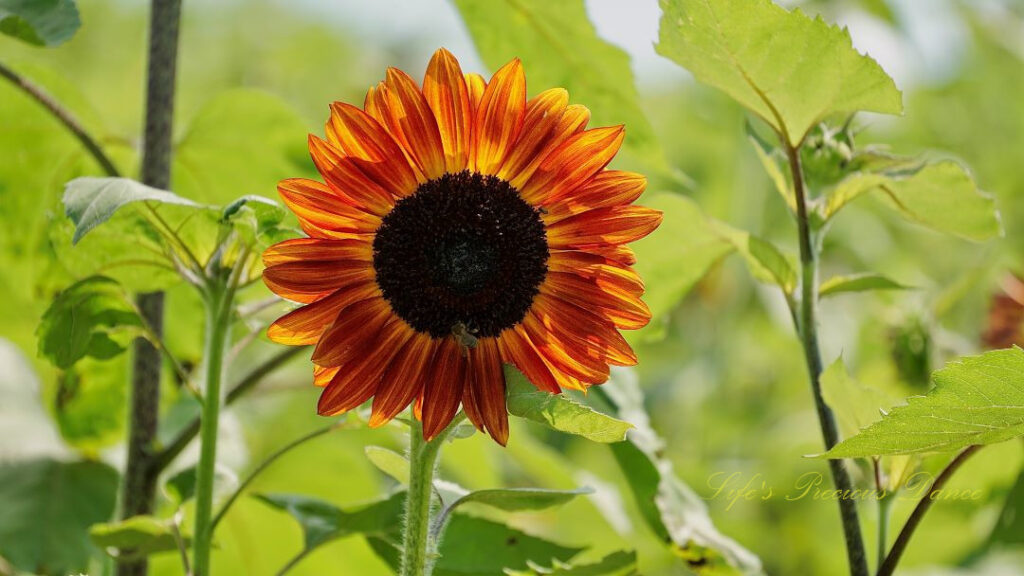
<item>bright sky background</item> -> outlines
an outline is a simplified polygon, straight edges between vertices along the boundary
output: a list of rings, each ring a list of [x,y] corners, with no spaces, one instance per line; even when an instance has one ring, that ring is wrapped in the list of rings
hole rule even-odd
[[[850,28],[856,47],[876,58],[904,89],[918,83],[940,81],[954,73],[966,38],[964,26],[951,9],[953,0],[889,0],[908,30],[901,36],[882,21],[855,10],[845,10],[829,17]],[[328,22],[358,30],[367,37],[382,39],[392,43],[411,42],[418,53],[423,53],[423,66],[435,47],[442,45],[455,52],[468,70],[485,71],[483,66],[475,56],[471,41],[450,0],[335,0],[329,3],[318,0],[299,0],[298,4]],[[588,11],[601,36],[624,49],[631,55],[639,83],[645,88],[685,81],[688,74],[655,53],[659,15],[658,0],[587,0]],[[975,0],[981,4],[997,4],[1003,0]],[[797,4],[792,0],[779,0],[784,5]]]

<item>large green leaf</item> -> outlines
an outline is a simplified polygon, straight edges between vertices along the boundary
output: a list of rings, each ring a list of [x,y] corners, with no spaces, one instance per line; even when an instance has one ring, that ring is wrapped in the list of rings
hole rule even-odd
[[[306,146],[309,127],[289,105],[274,94],[252,89],[234,89],[218,94],[205,103],[190,123],[184,136],[177,146],[174,157],[174,190],[182,195],[206,203],[224,205],[243,195],[254,194],[276,198],[276,184],[284,178],[313,175],[312,166]]]
[[[152,554],[179,549],[178,537],[169,521],[150,516],[136,516],[119,522],[98,524],[90,527],[89,534],[94,544],[116,558],[123,560],[134,560],[144,558]],[[180,544],[187,545],[187,541]]]
[[[583,0],[455,0],[484,63],[494,70],[516,57],[521,58],[532,93],[554,87],[563,87],[567,89],[573,102],[587,106],[592,111],[592,126],[626,124],[627,133],[622,152],[652,168],[667,171],[663,153],[652,128],[640,106],[628,55],[621,49],[601,39],[589,20]]]
[[[910,397],[907,405],[893,408],[884,418],[836,446],[825,455],[830,458],[869,457],[881,455],[955,451],[971,445],[991,444],[1011,439],[1024,434],[1024,350],[1014,347],[954,361],[932,375],[936,386],[925,396]]]
[[[54,416],[62,438],[76,448],[91,456],[98,456],[101,449],[109,447],[123,439],[127,410],[129,370],[129,357],[125,355],[112,360],[95,360],[88,358],[82,359],[69,369],[56,374],[57,383],[53,404]]]
[[[118,473],[109,466],[95,462],[65,462],[44,459],[0,464],[0,554],[18,569],[29,572],[55,574],[78,573],[86,570],[91,556],[97,551],[89,541],[88,530],[91,525],[108,520],[113,513],[118,486]]]
[[[591,488],[582,488],[574,490],[556,490],[536,488],[503,488],[501,489],[487,489],[474,491],[462,497],[451,505],[450,510],[465,504],[477,504],[506,511],[540,510],[565,504],[578,496],[593,493]]]
[[[631,245],[638,256],[635,268],[644,280],[646,288],[644,299],[652,312],[652,329],[656,328],[656,322],[666,316],[713,266],[735,249],[734,245],[719,233],[708,218],[692,200],[678,194],[660,193],[644,197],[644,205],[663,211],[664,217],[662,224],[649,236]]]
[[[692,72],[697,79],[721,90],[764,119],[792,146],[797,146],[812,127],[827,116],[862,111],[898,114],[902,111],[901,95],[892,80],[874,60],[857,52],[853,47],[848,31],[808,17],[798,10],[788,11],[768,0],[661,0],[663,14],[657,51]]]
[[[166,191],[146,186],[137,181],[125,178],[108,178],[82,177],[71,181],[66,186],[63,200],[67,217],[71,219],[76,227],[72,242],[76,243],[92,229],[110,219],[117,210],[131,203],[149,201],[157,203],[190,206],[197,206],[194,202]]]
[[[0,32],[37,46],[55,46],[63,43],[71,38],[81,25],[79,14],[74,0],[0,0]]]
[[[844,435],[851,435],[881,419],[884,412],[899,400],[878,389],[861,384],[850,376],[841,356],[821,374],[821,386],[824,399],[837,415]]]
[[[512,365],[506,364],[504,370],[507,389],[506,398],[508,412],[512,415],[545,425],[552,429],[562,432],[581,436],[596,442],[610,443],[624,441],[626,432],[632,425],[594,410],[575,401],[563,394],[553,394],[539,390],[530,383],[525,376]]]
[[[126,332],[133,336],[141,333],[142,322],[129,296],[115,280],[101,276],[93,276],[77,282],[60,293],[44,314],[37,329],[39,341],[39,353],[60,369],[67,369],[86,356],[103,360],[112,358],[125,350],[125,346],[111,337],[116,332]]]
[[[696,492],[675,475],[672,464],[661,456],[664,451],[664,442],[650,426],[649,417],[643,405],[643,395],[631,371],[617,371],[614,378],[598,389],[598,393],[617,408],[619,416],[637,426],[628,434],[628,441],[610,445],[613,454],[630,487],[640,512],[650,529],[678,555],[696,574],[736,574],[753,575],[762,573],[760,559],[730,538],[719,532],[711,520],[705,503]]]
[[[592,562],[556,562],[551,568],[538,566],[532,569],[524,571],[505,571],[510,576],[635,576],[639,574],[637,566],[637,553],[630,551],[618,551],[607,555],[599,560]]]

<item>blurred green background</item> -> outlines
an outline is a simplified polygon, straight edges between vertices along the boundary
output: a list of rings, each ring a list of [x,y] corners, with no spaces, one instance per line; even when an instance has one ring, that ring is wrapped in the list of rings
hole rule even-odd
[[[1006,237],[980,246],[907,224],[871,201],[850,207],[837,222],[826,247],[823,276],[873,269],[919,289],[906,292],[853,295],[826,301],[821,312],[826,363],[841,355],[860,381],[907,395],[927,390],[927,374],[950,358],[984,349],[991,302],[1024,257],[1024,7],[1015,1],[814,1],[804,6],[850,28],[857,47],[875,55],[904,91],[906,114],[901,118],[862,117],[863,141],[888,144],[894,152],[960,158],[971,167],[980,186],[997,197]],[[220,204],[247,193],[274,197],[277,180],[313,172],[305,150],[306,132],[320,133],[331,100],[359,103],[391,64],[419,78],[432,51],[442,44],[455,52],[467,71],[485,71],[454,6],[442,0],[325,3],[253,1],[187,2],[182,29],[176,138],[182,147],[174,168],[174,189],[179,195]],[[735,257],[717,265],[664,321],[664,338],[640,337],[638,374],[655,427],[665,438],[678,475],[707,497],[713,473],[738,473],[787,491],[805,471],[824,471],[822,462],[802,457],[822,448],[800,350],[779,292],[752,280]],[[84,366],[81,381],[70,387],[36,353],[35,326],[54,293],[76,279],[75,267],[55,256],[69,250],[50,241],[49,223],[57,214],[64,181],[98,171],[74,140],[33,102],[4,82],[0,87],[0,461],[47,455],[70,458],[77,453],[118,465],[123,459],[125,372],[123,364]],[[696,83],[653,51],[659,14],[655,2],[588,2],[588,10],[600,34],[631,52],[643,106],[672,165],[691,181],[651,176],[651,191],[677,191],[693,198],[711,215],[769,238],[795,254],[795,227],[763,172],[744,132],[745,113],[727,98]],[[472,489],[502,485],[597,486],[600,498],[577,500],[559,511],[514,516],[516,525],[567,544],[590,545],[592,555],[635,546],[645,575],[682,574],[684,569],[644,526],[607,448],[516,423],[507,450],[478,435],[445,448],[442,473]],[[132,165],[140,131],[147,13],[142,3],[102,1],[81,3],[83,29],[65,46],[43,52],[0,36],[0,58],[66,102],[126,167]],[[989,536],[1024,463],[1021,442],[985,448],[954,480],[954,486],[983,490],[981,502],[943,503],[933,509],[904,560],[905,574],[955,573],[931,567],[979,561],[964,573],[1024,575],[1024,564],[1004,554],[1011,546],[989,547]],[[707,502],[718,528],[758,554],[771,574],[836,574],[845,568],[837,511],[833,502],[768,500]],[[321,425],[305,358],[277,372],[225,415],[221,455],[226,474],[240,474],[288,440]],[[312,494],[343,505],[374,498],[392,482],[365,461],[363,446],[371,443],[400,448],[401,434],[386,430],[338,432],[293,451],[257,480],[254,490]],[[270,575],[300,548],[301,533],[285,515],[243,498],[218,532],[217,574]],[[386,575],[386,567],[358,537],[326,545],[301,564],[293,574]],[[179,358],[198,362],[201,313],[189,287],[169,291],[168,342]],[[232,374],[239,375],[277,349],[259,341],[239,355]],[[175,554],[154,557],[153,574],[181,574]],[[875,510],[864,503],[865,537],[874,540]],[[166,392],[168,407],[179,392],[169,377]],[[894,511],[897,523],[910,511],[905,501]],[[259,286],[246,297],[261,301],[268,293]],[[529,85],[531,95],[549,86]],[[661,235],[665,251],[674,242]]]

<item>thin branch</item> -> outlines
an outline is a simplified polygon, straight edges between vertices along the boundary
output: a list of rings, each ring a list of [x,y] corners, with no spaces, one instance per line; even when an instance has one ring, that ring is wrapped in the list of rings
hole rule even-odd
[[[877,576],[892,576],[910,540],[925,514],[935,502],[933,496],[939,493],[943,487],[968,458],[980,449],[981,445],[973,445],[960,452],[942,471],[933,482],[928,492],[918,503],[894,542],[892,548],[877,572]]]
[[[253,370],[233,387],[227,394],[225,400],[225,406],[230,405],[254,387],[266,376],[299,354],[305,351],[305,347],[288,347],[283,350]],[[176,437],[162,450],[155,456],[154,465],[157,470],[163,470],[181,453],[196,436],[200,429],[200,420],[196,418],[180,431]]]
[[[120,173],[112,161],[103,150],[96,139],[92,137],[77,118],[67,109],[41,87],[26,78],[0,62],[0,75],[8,80],[14,85],[32,98],[49,112],[73,134],[97,162],[108,176],[115,177],[121,177]]]
[[[278,459],[288,452],[304,443],[326,434],[345,425],[345,420],[340,420],[331,425],[318,429],[290,442],[273,453],[261,462],[238,486],[224,503],[214,517],[211,523],[211,531],[215,530],[217,526],[237,499],[252,482],[260,474]]]
[[[798,147],[791,146],[785,135],[780,135],[789,163],[796,198],[802,280],[798,315],[793,315],[804,352],[816,409],[826,448],[830,449],[839,442],[838,427],[833,413],[823,398],[820,379],[823,371],[823,365],[817,331],[818,280],[816,243],[810,224],[807,206],[807,195]],[[869,576],[865,547],[861,533],[856,500],[842,496],[838,498],[851,576]],[[828,460],[835,487],[842,494],[851,494],[854,486],[842,460]]]

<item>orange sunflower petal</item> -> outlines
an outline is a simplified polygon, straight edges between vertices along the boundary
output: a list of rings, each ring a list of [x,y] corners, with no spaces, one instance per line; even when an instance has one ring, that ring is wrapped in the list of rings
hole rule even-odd
[[[366,262],[372,261],[372,243],[368,241],[359,239],[344,239],[340,240],[311,238],[295,238],[280,242],[271,246],[264,251],[262,258],[264,265],[269,268],[277,265],[310,261],[322,261],[355,260]]]
[[[616,154],[624,138],[623,126],[589,129],[573,135],[546,156],[532,176],[521,188],[522,197],[533,205],[545,205],[562,197],[587,181],[606,166]]]
[[[324,367],[314,364],[314,385],[321,388],[327,386],[336,375],[340,369],[340,366],[328,367]]]
[[[601,287],[576,275],[551,271],[541,286],[541,292],[595,313],[613,323],[617,328],[635,330],[643,327],[649,323],[651,316],[649,308],[636,296],[615,288],[606,286]]]
[[[382,426],[392,419],[421,394],[438,345],[433,339],[423,333],[415,333],[396,356],[386,372],[374,398],[369,426],[374,427]]]
[[[278,190],[285,204],[296,215],[303,230],[310,236],[326,238],[338,238],[349,237],[354,234],[372,234],[380,224],[381,218],[358,207],[354,201],[341,197],[327,186],[317,181],[301,178],[282,180],[278,185]]]
[[[373,396],[380,384],[384,372],[398,351],[412,335],[413,331],[400,321],[393,321],[372,334],[372,338],[362,348],[363,353],[353,357],[352,361],[342,366],[335,376],[322,392],[318,404],[318,413],[325,416],[341,414],[359,406]]]
[[[662,222],[662,212],[653,209],[639,206],[613,206],[591,210],[575,215],[548,226],[547,231],[549,245],[556,249],[576,248],[589,246],[626,244],[644,237],[652,232]]]
[[[552,251],[548,261],[548,269],[577,275],[585,279],[595,282],[600,286],[607,285],[616,287],[632,295],[639,296],[644,293],[644,284],[640,277],[631,269],[615,261],[600,255],[581,251]]]
[[[587,347],[576,347],[571,338],[564,338],[567,332],[574,329],[574,325],[564,326],[552,326],[531,310],[523,320],[522,325],[526,335],[536,349],[554,368],[582,381],[592,383],[604,382],[609,376],[609,365],[593,350]]]
[[[437,178],[445,172],[445,161],[442,140],[434,114],[426,99],[414,80],[404,72],[396,68],[388,68],[385,81],[375,89],[368,93],[366,111],[382,125],[400,145],[422,177],[422,181]]]
[[[471,154],[471,167],[482,174],[495,174],[499,170],[512,148],[521,130],[526,106],[526,81],[521,62],[515,59],[498,70],[487,85],[481,98],[475,120],[474,145]]]
[[[394,198],[415,188],[415,182],[410,171],[406,175],[394,167],[400,163],[391,161],[368,161],[345,155],[332,144],[313,135],[309,135],[309,147],[313,162],[330,188],[345,196],[352,198],[355,204],[365,207],[366,211],[379,216],[385,215],[394,206]],[[401,163],[406,164],[404,158]]]
[[[388,304],[381,298],[374,297],[353,303],[341,311],[333,323],[324,333],[317,344],[312,356],[312,362],[325,367],[341,366],[354,357],[367,346],[368,335],[374,334],[394,317]]]
[[[278,343],[289,345],[309,345],[317,343],[323,333],[334,321],[343,308],[354,302],[368,298],[380,292],[375,282],[366,282],[343,288],[312,303],[292,311],[273,322],[267,330],[268,339]]]
[[[646,178],[638,173],[614,170],[604,170],[596,175],[590,180],[569,194],[544,206],[547,212],[541,216],[545,223],[549,225],[579,213],[598,208],[632,204],[644,191],[647,184]]]
[[[543,324],[547,334],[553,335],[570,357],[585,364],[587,358],[622,366],[629,366],[637,364],[637,357],[629,345],[610,321],[603,319],[583,308],[555,298],[542,292],[536,298],[532,309],[527,318],[535,317]]]
[[[451,421],[459,408],[466,377],[467,361],[459,344],[452,338],[445,338],[440,344],[433,363],[433,369],[425,385],[423,393],[422,418],[424,438],[429,441],[438,435]]]
[[[285,299],[303,303],[313,303],[325,295],[347,286],[363,284],[373,280],[374,272],[368,259],[349,259],[300,260],[276,265],[263,269],[263,280],[270,290]]]
[[[467,88],[470,106],[470,110],[474,119],[487,84],[486,80],[479,74],[473,73],[469,73],[464,75]]]
[[[625,266],[633,266],[637,261],[636,254],[629,246],[623,245],[598,245],[596,246],[590,246],[582,248],[579,250],[603,257]]]
[[[497,342],[494,338],[479,339],[478,345],[470,354],[468,379],[463,395],[463,403],[464,409],[477,428],[488,433],[502,446],[506,445],[509,433],[508,416],[505,395],[505,383],[501,358]]]
[[[423,83],[423,93],[436,119],[444,152],[445,168],[446,172],[458,172],[465,169],[468,165],[473,114],[467,84],[458,62],[450,52],[442,48],[435,52],[428,66]]]
[[[557,394],[561,391],[551,371],[542,359],[541,355],[526,336],[520,324],[502,332],[497,341],[503,362],[513,364],[538,389]]]
[[[522,177],[531,165],[536,166],[542,159],[539,153],[549,145],[551,135],[558,124],[568,104],[569,95],[565,89],[555,88],[543,91],[528,102],[523,122],[523,128],[518,139],[498,173],[499,177],[511,182],[513,178]]]

